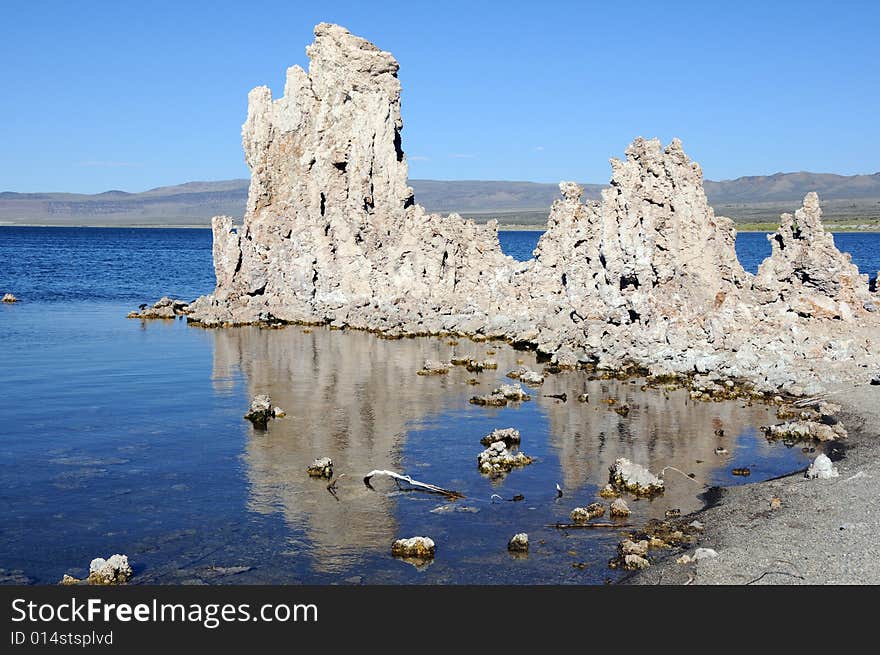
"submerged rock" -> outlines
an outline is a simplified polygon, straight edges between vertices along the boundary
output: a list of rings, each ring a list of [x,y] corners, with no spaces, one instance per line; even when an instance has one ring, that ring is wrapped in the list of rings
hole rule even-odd
[[[509,541],[507,547],[509,551],[516,552],[528,552],[529,548],[529,539],[527,533],[517,533]]]
[[[316,458],[311,465],[308,465],[307,472],[310,477],[317,477],[329,479],[333,478],[333,463],[331,457],[323,457],[321,458]]]
[[[826,479],[835,478],[839,476],[837,469],[829,458],[824,454],[819,454],[809,466],[805,474],[806,479]]]
[[[451,364],[428,359],[424,361],[423,368],[416,373],[424,376],[431,375],[441,375],[449,372]]]
[[[532,463],[533,459],[520,451],[512,452],[506,447],[504,441],[498,441],[493,443],[478,455],[477,461],[479,469],[481,473],[493,476],[499,476],[510,471],[514,468],[528,465]]]
[[[626,539],[618,544],[618,553],[624,557],[628,555],[638,555],[643,557],[647,555],[649,548],[649,542],[646,540],[642,540],[635,542],[629,539]]]
[[[521,441],[521,436],[519,430],[512,428],[505,428],[501,429],[496,429],[491,433],[481,438],[480,443],[485,446],[489,446],[494,443],[498,442],[502,442],[507,446],[518,445]]]
[[[0,300],[0,302],[7,303],[13,303],[18,302],[18,298],[11,293],[7,293],[3,295],[2,300]]]
[[[399,539],[393,542],[391,550],[392,555],[405,558],[424,559],[432,559],[435,555],[435,544],[433,540],[427,537],[418,536],[409,538]]]
[[[650,497],[661,493],[665,490],[663,480],[651,473],[648,469],[625,458],[618,458],[609,469],[609,482],[617,488],[622,489],[638,496]]]

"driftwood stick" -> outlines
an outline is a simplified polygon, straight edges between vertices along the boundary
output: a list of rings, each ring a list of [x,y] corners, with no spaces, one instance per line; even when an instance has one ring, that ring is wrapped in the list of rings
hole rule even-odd
[[[434,493],[440,494],[453,499],[463,498],[466,496],[459,492],[442,488],[432,484],[422,482],[415,480],[408,475],[401,474],[388,470],[373,470],[366,475],[363,479],[365,485],[372,489],[370,482],[371,478],[375,476],[386,476],[392,478],[399,487],[399,482],[404,482],[412,487]]]
[[[326,488],[329,493],[338,501],[340,500],[337,495],[338,487],[338,482],[347,475],[344,473],[339,475],[336,479],[331,481]]]
[[[559,523],[548,525],[547,527],[563,530],[572,529],[604,529],[627,528],[631,527],[631,524],[603,522],[595,522],[593,523]]]

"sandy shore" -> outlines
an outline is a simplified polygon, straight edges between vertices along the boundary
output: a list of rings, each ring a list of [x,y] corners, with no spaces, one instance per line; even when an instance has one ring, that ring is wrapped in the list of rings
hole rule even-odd
[[[800,470],[780,479],[721,490],[720,497],[708,507],[692,516],[706,526],[695,546],[715,549],[719,557],[690,564],[678,564],[674,561],[684,552],[693,553],[694,548],[671,551],[664,555],[654,554],[654,565],[625,579],[622,584],[880,584],[880,563],[876,543],[880,517],[880,387],[865,385],[833,388],[831,399],[844,407],[840,417],[849,432],[836,465],[841,477],[827,480],[806,480]],[[781,499],[781,507],[771,510],[770,502],[773,497]]]

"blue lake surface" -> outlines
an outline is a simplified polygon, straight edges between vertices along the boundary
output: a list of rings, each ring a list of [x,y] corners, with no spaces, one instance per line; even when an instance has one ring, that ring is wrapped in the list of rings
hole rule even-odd
[[[167,294],[190,299],[213,290],[210,230],[0,227],[0,292],[13,291],[23,302],[0,306],[0,393],[4,409],[0,438],[0,582],[56,583],[64,573],[83,576],[91,558],[125,552],[135,567],[134,583],[601,583],[621,575],[606,566],[620,536],[617,530],[561,531],[549,526],[567,519],[570,509],[593,502],[615,457],[628,456],[657,470],[669,465],[695,474],[695,481],[672,475],[667,493],[653,501],[631,501],[636,524],[671,509],[696,510],[703,485],[742,483],[728,473],[732,467],[751,466],[755,481],[804,466],[811,454],[764,441],[755,428],[775,419],[771,408],[730,403],[692,403],[685,392],[641,391],[639,383],[590,380],[581,371],[554,375],[522,405],[490,410],[468,404],[469,396],[490,391],[518,361],[540,370],[532,353],[516,352],[503,344],[435,339],[383,340],[366,333],[305,328],[204,330],[176,321],[143,322],[124,318],[135,305]],[[497,427],[517,427],[535,463],[496,481],[479,474],[476,463],[480,437]],[[373,468],[391,468],[466,494],[467,498],[452,505],[435,496],[402,492],[383,482],[368,490],[359,479]],[[424,358],[447,359],[453,354],[496,358],[500,368],[474,375],[456,367],[448,376],[416,376]],[[434,563],[420,569],[390,556],[391,540],[421,534],[432,536],[439,546]],[[865,273],[880,269],[880,235],[848,234],[835,236]],[[289,414],[260,433],[242,419],[252,394],[267,393]],[[342,478],[338,501],[304,472],[313,457],[331,456]],[[744,234],[736,243],[742,262],[752,271],[769,248],[763,235]],[[505,232],[500,237],[504,250],[521,260],[529,257],[540,232]],[[510,535],[527,531],[533,544],[528,558],[512,558],[505,549]],[[562,402],[546,395],[565,391],[571,398],[586,390],[590,403]],[[611,397],[632,407],[625,419],[600,401]],[[492,501],[492,493],[506,499],[523,493],[525,502]],[[720,458],[713,453],[719,444],[731,452]],[[556,499],[555,483],[566,489],[563,499]]]

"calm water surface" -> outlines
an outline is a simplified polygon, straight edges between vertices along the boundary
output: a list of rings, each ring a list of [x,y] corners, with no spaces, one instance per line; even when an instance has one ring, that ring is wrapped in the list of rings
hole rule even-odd
[[[213,289],[210,231],[0,227],[0,292],[14,291],[24,302],[0,308],[0,390],[5,414],[0,436],[0,581],[57,582],[64,573],[84,575],[91,557],[128,553],[139,583],[600,583],[620,575],[606,567],[618,539],[618,531],[559,531],[548,526],[566,519],[572,507],[593,502],[613,459],[625,455],[658,470],[668,465],[696,475],[696,482],[670,471],[667,492],[655,501],[631,502],[635,524],[670,508],[697,509],[704,485],[741,483],[728,472],[734,467],[752,466],[754,481],[804,466],[808,457],[797,448],[767,444],[755,427],[774,419],[770,409],[738,403],[692,403],[684,392],[640,392],[640,384],[588,380],[581,372],[551,376],[528,403],[491,410],[467,404],[471,394],[489,392],[520,359],[538,369],[531,353],[515,352],[503,345],[432,339],[389,341],[364,333],[299,328],[203,330],[175,321],[144,323],[123,318],[131,307],[167,293],[191,299]],[[536,462],[495,482],[477,473],[479,438],[496,427],[518,427],[523,435],[522,447]],[[432,495],[402,492],[382,481],[369,490],[359,480],[372,468],[392,468],[468,495],[454,505]],[[477,374],[479,385],[469,386],[463,369],[436,378],[415,375],[424,359],[463,354],[486,356],[491,348],[500,369]],[[427,534],[438,543],[436,561],[421,570],[389,556],[392,539]],[[240,417],[255,393],[268,393],[289,415],[259,433]],[[332,457],[342,478],[338,501],[304,472],[308,463],[319,455]],[[880,268],[880,235],[845,235],[863,273]],[[514,232],[500,236],[506,252],[527,258],[540,233]],[[744,264],[760,261],[764,235],[742,235],[737,245]],[[528,532],[533,546],[527,558],[514,560],[506,551],[507,539],[520,530]],[[571,398],[586,389],[592,401],[563,403],[546,395],[565,391]],[[613,397],[633,408],[623,419],[600,400]],[[491,494],[526,496],[523,502],[490,502]],[[565,488],[565,497],[556,500],[555,483]],[[722,444],[731,455],[713,455]]]

